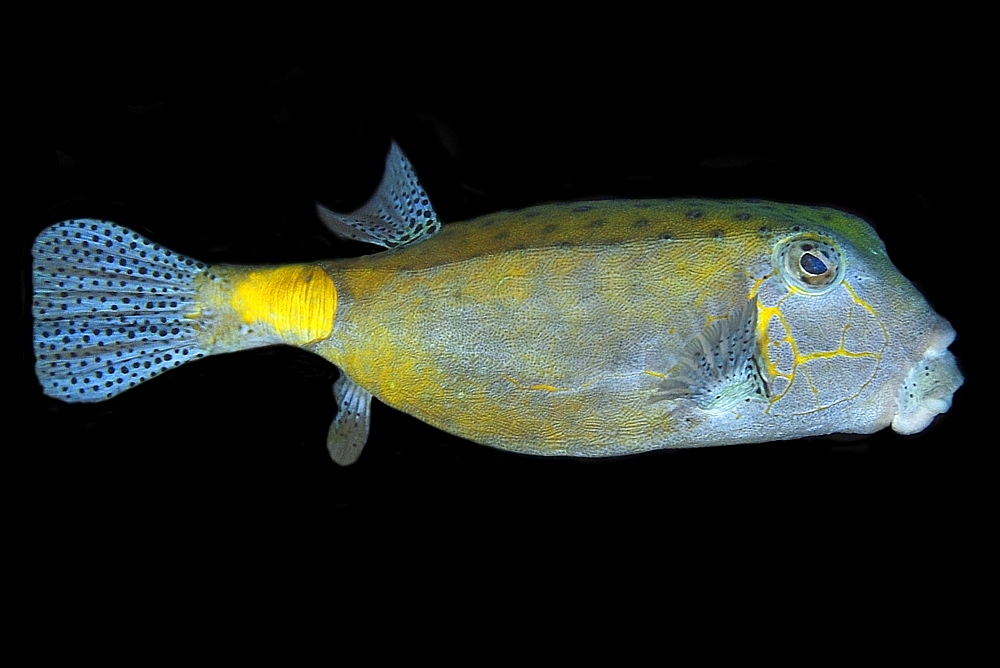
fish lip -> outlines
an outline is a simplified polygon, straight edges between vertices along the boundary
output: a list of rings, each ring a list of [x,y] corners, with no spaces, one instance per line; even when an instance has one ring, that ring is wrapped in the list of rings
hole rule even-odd
[[[899,388],[895,413],[891,425],[895,432],[906,435],[917,433],[929,426],[936,416],[949,410],[954,393],[965,382],[955,358],[948,348],[955,338],[955,331],[948,322],[942,319],[931,335],[929,343],[922,357],[910,367]]]

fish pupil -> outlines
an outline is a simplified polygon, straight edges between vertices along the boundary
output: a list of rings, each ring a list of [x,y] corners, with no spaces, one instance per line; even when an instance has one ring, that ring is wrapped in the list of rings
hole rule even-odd
[[[809,274],[814,275],[820,275],[829,270],[825,263],[813,254],[809,253],[804,253],[801,257],[799,262],[802,269]]]

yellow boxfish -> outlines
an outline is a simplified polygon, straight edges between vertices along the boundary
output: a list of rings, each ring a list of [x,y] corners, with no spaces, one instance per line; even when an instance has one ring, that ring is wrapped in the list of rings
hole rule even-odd
[[[70,219],[45,228],[33,245],[35,370],[46,395],[69,402],[103,401],[183,363],[210,355],[278,344],[296,345],[329,360],[341,370],[333,389],[339,407],[327,436],[330,455],[340,465],[355,462],[368,438],[372,397],[464,439],[520,453],[585,457],[616,456],[658,449],[759,442],[838,433],[872,433],[891,425],[899,434],[917,433],[948,408],[963,379],[948,348],[956,333],[889,260],[882,241],[864,220],[836,209],[756,200],[612,200],[543,205],[442,226],[404,154],[392,144],[381,185],[364,207],[346,215],[318,206],[319,216],[336,235],[381,246],[387,250],[368,256],[280,266],[207,265],[171,251],[110,221]]]

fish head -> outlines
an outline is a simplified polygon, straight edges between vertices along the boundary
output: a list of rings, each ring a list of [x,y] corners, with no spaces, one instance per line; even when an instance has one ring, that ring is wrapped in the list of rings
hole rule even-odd
[[[769,272],[755,283],[758,312],[757,326],[763,372],[769,383],[769,413],[795,422],[809,420],[819,430],[854,433],[871,433],[890,425],[901,434],[913,434],[926,428],[937,415],[950,409],[953,394],[964,380],[949,347],[956,335],[948,320],[937,314],[922,294],[890,261],[884,244],[869,224],[850,214],[827,208],[803,208],[788,225],[770,230],[769,256],[762,262],[761,273]]]

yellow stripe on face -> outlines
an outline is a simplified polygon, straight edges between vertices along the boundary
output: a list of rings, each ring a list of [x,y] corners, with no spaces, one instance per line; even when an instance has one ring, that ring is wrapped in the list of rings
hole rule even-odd
[[[331,277],[320,267],[312,265],[290,265],[281,267],[262,269],[248,272],[235,285],[230,298],[230,304],[247,325],[268,324],[287,344],[302,345],[328,338],[332,332],[337,303],[337,292]]]

